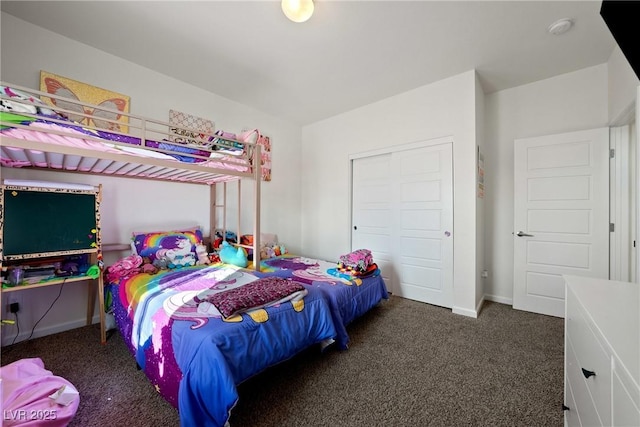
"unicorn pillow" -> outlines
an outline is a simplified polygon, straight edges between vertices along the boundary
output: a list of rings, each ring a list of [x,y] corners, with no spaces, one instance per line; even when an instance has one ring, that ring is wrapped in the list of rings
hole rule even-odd
[[[196,246],[202,244],[203,240],[201,229],[194,229],[186,231],[157,232],[137,234],[133,236],[133,243],[137,253],[142,257],[148,257],[152,263],[157,260],[164,261],[169,268],[171,268],[194,265],[197,259],[196,252]]]

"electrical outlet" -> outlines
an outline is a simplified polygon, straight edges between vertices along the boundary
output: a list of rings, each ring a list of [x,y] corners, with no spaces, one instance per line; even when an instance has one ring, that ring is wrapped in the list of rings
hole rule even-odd
[[[15,303],[10,303],[10,313],[18,313],[20,309],[20,306],[18,302],[13,302]]]
[[[23,307],[22,292],[11,292],[4,295],[8,295],[6,299],[7,303],[6,309],[8,314],[9,313],[14,313],[17,311],[12,311],[11,308],[14,304],[17,304],[18,308]]]

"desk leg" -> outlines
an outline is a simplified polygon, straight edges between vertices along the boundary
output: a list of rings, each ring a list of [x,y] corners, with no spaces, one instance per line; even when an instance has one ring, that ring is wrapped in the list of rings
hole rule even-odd
[[[106,344],[106,318],[104,308],[104,284],[102,275],[100,275],[94,284],[93,280],[89,281],[89,290],[87,310],[87,325],[92,325],[93,317],[95,311],[96,289],[96,284],[98,289],[98,306],[100,321],[101,343]]]
[[[89,287],[88,288],[87,316],[86,325],[90,325],[92,324],[95,307],[96,295],[96,283],[92,279],[87,281]]]
[[[106,327],[104,299],[104,285],[103,276],[104,275],[100,274],[98,280],[99,309],[100,319],[101,341],[102,344],[106,344]]]

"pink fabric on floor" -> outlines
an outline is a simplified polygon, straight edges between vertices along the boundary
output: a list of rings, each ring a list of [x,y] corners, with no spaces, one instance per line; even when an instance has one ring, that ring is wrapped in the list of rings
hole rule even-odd
[[[79,404],[79,395],[67,406],[60,405],[49,397],[63,386],[77,390],[71,383],[62,377],[56,376],[44,368],[44,362],[39,358],[31,358],[17,361],[0,368],[0,377],[2,381],[2,426],[66,426],[75,415]]]

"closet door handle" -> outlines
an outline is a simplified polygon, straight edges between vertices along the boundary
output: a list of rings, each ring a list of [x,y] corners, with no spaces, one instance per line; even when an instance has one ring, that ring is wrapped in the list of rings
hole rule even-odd
[[[583,368],[581,368],[583,374],[585,378],[588,378],[592,376],[595,376],[596,374],[595,372],[587,370]]]
[[[519,231],[517,234],[518,237],[534,237],[534,235],[525,233],[523,231]]]

